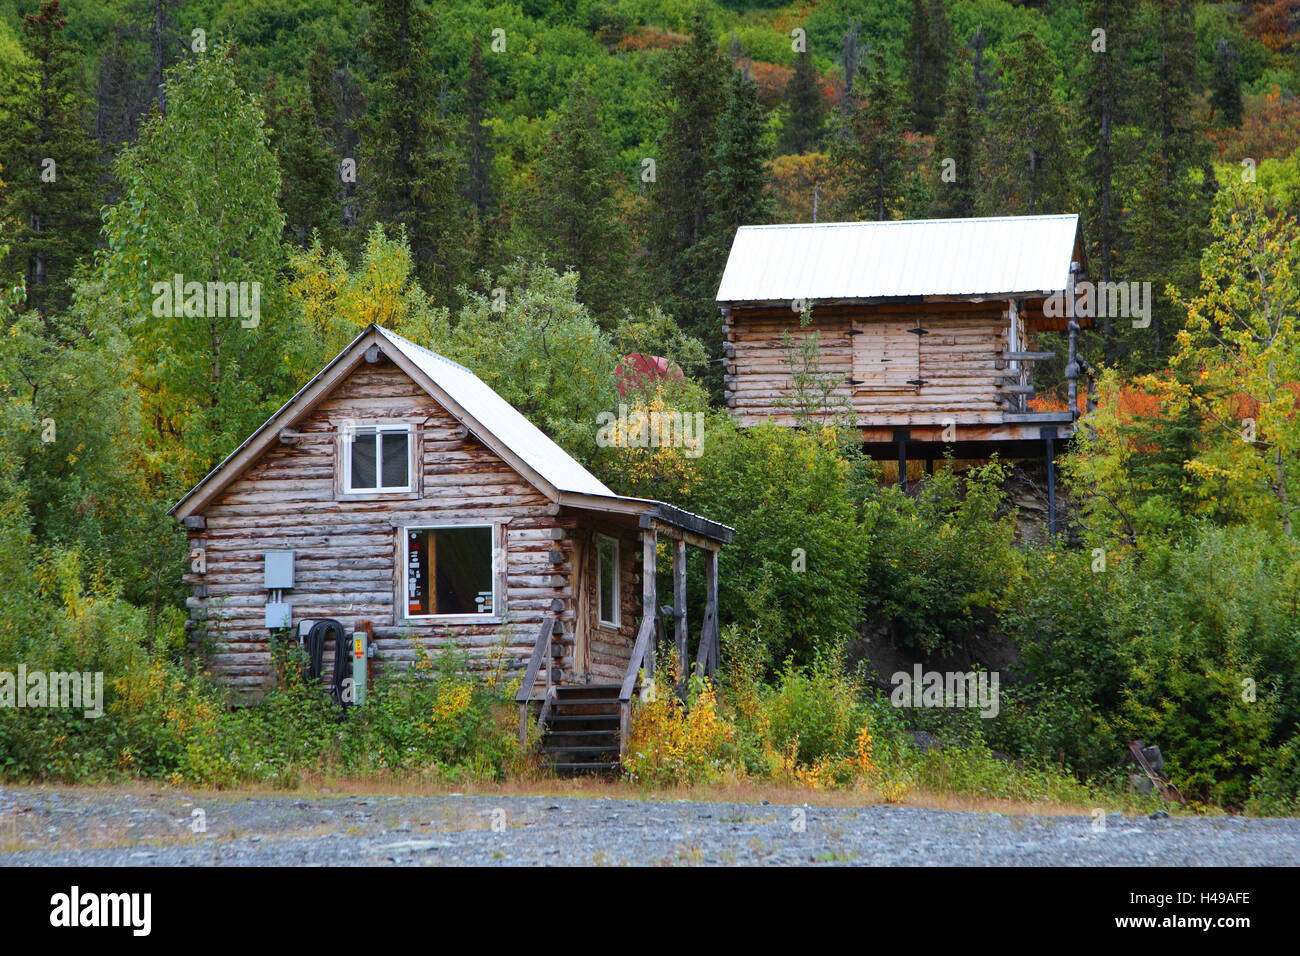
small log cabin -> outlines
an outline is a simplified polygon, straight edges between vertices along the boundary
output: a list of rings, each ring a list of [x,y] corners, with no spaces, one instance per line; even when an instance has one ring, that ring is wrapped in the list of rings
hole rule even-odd
[[[1077,414],[1074,394],[1076,377],[1092,368],[1076,352],[1076,332],[1091,325],[1089,317],[1054,316],[1048,300],[1072,303],[1085,261],[1076,214],[951,220],[865,222],[741,227],[737,232],[716,298],[724,321],[725,402],[743,426],[765,421],[793,425],[799,403],[790,349],[816,334],[820,353],[819,371],[831,402],[849,411],[867,450],[880,459],[898,454],[901,480],[908,457],[933,460],[950,447],[958,458],[1051,456],[1051,442],[1071,436]],[[1054,355],[1037,349],[1036,338],[1048,330],[1070,332],[1066,369],[1070,395],[1064,411],[1033,411],[1033,365]]]
[[[502,651],[526,672],[519,698],[522,722],[531,701],[549,708],[563,687],[603,688],[626,709],[640,668],[653,674],[657,600],[656,550],[661,538],[672,548],[672,632],[683,661],[687,660],[686,545],[706,551],[706,605],[698,632],[696,665],[710,673],[717,662],[717,556],[733,530],[661,502],[617,496],[469,370],[383,328],[371,325],[171,510],[189,531],[192,628],[207,636],[213,673],[243,697],[255,697],[273,685],[271,634],[293,638],[303,623],[334,618],[349,632],[370,632],[377,668],[410,664],[417,643],[434,652],[451,641],[471,655],[472,665],[485,666]]]

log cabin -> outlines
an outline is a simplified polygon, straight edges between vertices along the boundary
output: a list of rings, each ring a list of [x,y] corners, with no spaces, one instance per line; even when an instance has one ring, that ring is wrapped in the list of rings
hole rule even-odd
[[[518,697],[522,738],[532,710],[553,739],[555,722],[568,716],[587,745],[603,720],[614,739],[594,746],[553,747],[558,763],[607,763],[626,739],[628,705],[641,673],[653,678],[655,647],[664,631],[684,663],[693,643],[696,668],[710,674],[718,662],[718,550],[732,539],[732,529],[662,502],[618,496],[469,370],[385,329],[371,325],[171,509],[190,537],[191,630],[205,641],[213,674],[246,700],[264,694],[274,683],[272,640],[299,640],[316,621],[337,620],[346,634],[365,633],[374,669],[406,667],[420,646],[432,652],[453,644],[468,655],[472,666],[496,666],[501,657],[524,672]],[[705,611],[693,635],[686,607],[686,546],[705,551]],[[672,556],[671,624],[659,612],[656,554],[661,538]]]
[[[745,226],[737,231],[716,298],[722,314],[725,403],[741,424],[798,424],[810,373],[826,414],[839,410],[859,429],[865,449],[876,458],[898,457],[901,482],[909,459],[932,461],[950,448],[957,458],[985,458],[995,452],[1006,458],[1045,457],[1051,466],[1053,443],[1071,437],[1077,417],[1076,380],[1093,369],[1077,351],[1077,332],[1092,325],[1090,315],[1072,313],[1086,260],[1076,214],[968,219]],[[1047,331],[1069,332],[1065,371],[1069,392],[1065,410],[1048,411],[1032,409],[1035,364],[1054,357],[1036,342]],[[817,368],[801,366],[800,345],[816,336]]]

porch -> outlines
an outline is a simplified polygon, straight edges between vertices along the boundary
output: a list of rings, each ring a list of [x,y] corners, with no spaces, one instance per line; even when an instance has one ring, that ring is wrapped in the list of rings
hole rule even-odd
[[[637,627],[618,680],[591,680],[590,671],[562,667],[564,659],[579,660],[577,632],[587,617],[581,612],[571,615],[573,627],[566,631],[564,615],[548,615],[541,621],[518,694],[520,744],[527,746],[530,721],[540,730],[543,750],[560,772],[607,771],[617,767],[626,750],[630,728],[631,698],[646,685],[653,686],[660,653],[671,653],[678,663],[679,684],[672,691],[684,695],[687,674],[714,675],[720,658],[718,611],[718,559],[721,546],[732,541],[733,529],[677,508],[662,504],[638,516],[640,600]],[[697,629],[687,601],[687,547],[702,551],[704,605]],[[657,552],[662,538],[671,548],[671,603],[660,604]],[[590,577],[579,573],[575,603],[578,607]]]

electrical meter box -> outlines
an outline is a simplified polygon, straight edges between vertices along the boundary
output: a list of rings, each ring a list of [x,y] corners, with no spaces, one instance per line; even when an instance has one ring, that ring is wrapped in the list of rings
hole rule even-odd
[[[264,570],[265,580],[264,587],[269,590],[289,589],[294,587],[294,551],[267,551],[265,555],[265,563]]]
[[[292,622],[292,606],[287,603],[268,603],[265,607],[265,627],[272,630],[291,627]]]

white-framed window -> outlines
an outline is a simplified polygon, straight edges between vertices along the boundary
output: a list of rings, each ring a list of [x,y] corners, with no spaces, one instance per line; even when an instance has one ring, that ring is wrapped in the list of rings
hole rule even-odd
[[[617,539],[597,534],[597,596],[599,621],[602,626],[620,627],[619,543]]]
[[[352,426],[344,429],[342,447],[343,493],[353,494],[400,492],[410,492],[413,488],[413,438],[410,424]]]
[[[497,531],[494,525],[467,524],[463,525],[410,526],[403,528],[402,564],[405,617],[409,619],[459,617],[494,617],[498,612],[500,599],[497,570],[502,565]]]

